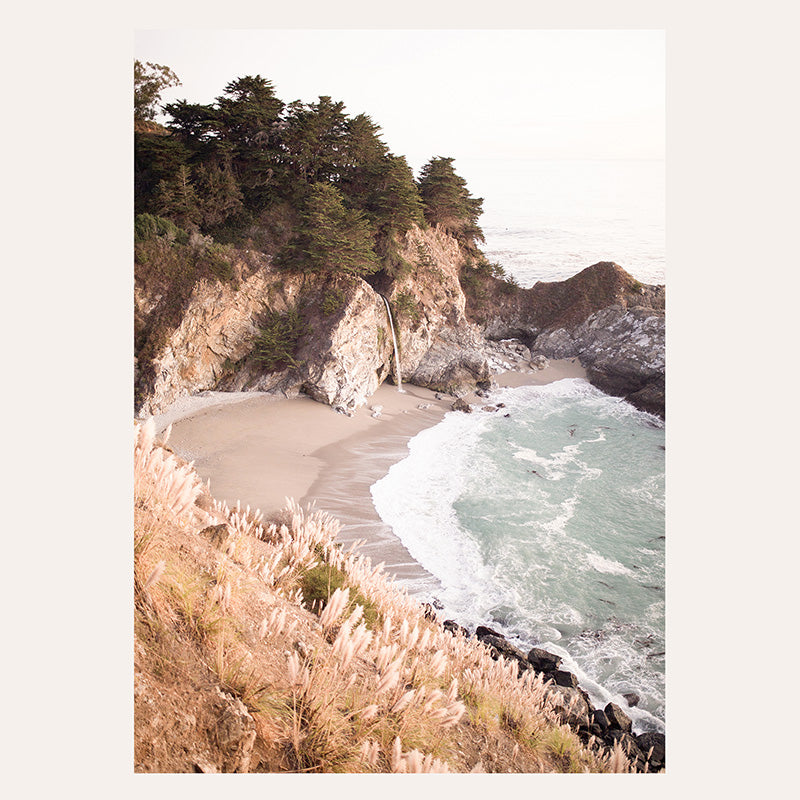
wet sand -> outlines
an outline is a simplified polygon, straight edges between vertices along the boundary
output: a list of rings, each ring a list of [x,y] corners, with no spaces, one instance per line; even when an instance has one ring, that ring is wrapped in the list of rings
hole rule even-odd
[[[437,400],[433,391],[406,384],[399,393],[396,386],[384,383],[352,418],[308,398],[283,399],[261,393],[206,393],[179,401],[154,419],[160,432],[173,423],[169,444],[181,457],[194,461],[199,476],[210,481],[211,494],[233,506],[238,502],[262,510],[267,518],[285,506],[286,497],[328,512],[341,521],[340,542],[365,541],[359,549],[376,563],[386,562],[387,572],[403,579],[412,591],[435,591],[435,582],[414,560],[375,511],[369,488],[408,453],[408,441],[421,431],[438,423],[450,409],[454,398],[445,396]],[[576,360],[553,361],[542,371],[500,373],[493,377],[500,388],[549,383],[564,378],[585,378],[585,372]],[[470,394],[463,399],[480,409],[489,401]],[[379,416],[370,410],[382,406]]]

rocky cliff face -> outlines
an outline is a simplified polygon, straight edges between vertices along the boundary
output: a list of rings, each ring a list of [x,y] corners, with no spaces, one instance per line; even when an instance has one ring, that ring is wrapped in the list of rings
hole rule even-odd
[[[349,415],[365,403],[384,379],[395,372],[391,326],[382,295],[365,281],[320,275],[293,276],[276,271],[265,256],[249,267],[237,263],[239,288],[203,280],[196,285],[179,324],[168,335],[150,364],[153,377],[137,410],[140,416],[159,413],[180,396],[209,389],[277,392],[289,397],[304,393]],[[393,282],[386,298],[393,309],[400,353],[401,377],[420,385],[457,393],[489,375],[480,332],[464,316],[465,298],[458,279],[462,258],[457,242],[434,228],[425,232],[415,228],[407,234],[402,253],[413,269],[405,279]],[[285,314],[292,309],[298,313],[305,327],[294,352],[294,364],[277,371],[266,371],[252,352],[265,313]],[[136,290],[136,309],[143,325],[157,314],[158,300],[140,289]]]
[[[388,298],[395,310],[395,320],[399,338],[401,370],[404,379],[416,385],[453,394],[463,393],[490,375],[484,339],[478,327],[468,321],[465,315],[466,299],[460,283],[460,273],[463,268],[464,257],[456,241],[436,227],[423,232],[415,228],[407,234],[402,256],[415,267],[412,273],[394,284]]]
[[[531,351],[552,358],[579,358],[593,384],[607,393],[625,398],[641,409],[663,417],[665,412],[665,287],[642,285],[615,263],[599,262],[566,281],[537,283],[531,289],[511,289],[495,278],[484,277],[479,287],[468,295],[467,313],[480,327],[486,336],[493,339],[515,337],[524,341]]]
[[[664,415],[664,288],[642,286],[616,264],[600,263],[563,282],[541,283],[526,291],[485,276],[477,293],[474,280],[468,297],[461,288],[465,257],[456,241],[437,228],[413,229],[407,233],[400,253],[412,268],[404,277],[388,283],[385,295],[393,311],[403,381],[459,396],[489,378],[493,352],[486,339],[520,338],[533,354],[554,358],[578,357],[595,385],[608,393],[623,396],[644,410]],[[210,389],[271,391],[289,397],[304,393],[348,415],[364,404],[387,376],[397,382],[390,323],[383,297],[367,282],[323,275],[292,275],[275,270],[268,257],[247,252],[234,265],[236,284],[202,280],[196,285],[178,323],[161,338],[139,379],[138,416],[157,414],[181,396]],[[303,325],[294,346],[292,362],[269,370],[253,351],[266,316],[293,313]],[[135,292],[137,323],[141,329],[155,327],[164,298],[138,286]]]

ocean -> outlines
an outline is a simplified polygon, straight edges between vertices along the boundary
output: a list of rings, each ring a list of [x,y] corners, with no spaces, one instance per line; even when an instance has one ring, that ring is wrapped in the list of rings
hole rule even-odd
[[[441,423],[417,435],[409,442],[409,454],[370,488],[376,510],[420,565],[435,577],[436,587],[424,589],[422,598],[442,606],[441,614],[473,629],[481,623],[499,630],[524,649],[536,645],[560,655],[599,708],[614,700],[633,718],[635,732],[665,729],[665,427],[660,420],[575,378],[542,386],[497,390],[488,401],[506,403],[502,414],[447,414]],[[527,288],[537,281],[562,280],[599,261],[613,260],[644,283],[664,283],[664,162],[545,162],[477,161],[458,166],[474,196],[484,196],[485,253]],[[639,704],[628,709],[623,693],[638,693]]]
[[[456,171],[463,176],[472,195],[484,198],[484,212],[479,221],[485,236],[484,251],[490,260],[498,262],[527,289],[538,281],[563,280],[600,261],[614,261],[640,281],[653,284],[665,284],[665,170],[663,161],[634,160],[562,161],[475,159],[453,164]]]

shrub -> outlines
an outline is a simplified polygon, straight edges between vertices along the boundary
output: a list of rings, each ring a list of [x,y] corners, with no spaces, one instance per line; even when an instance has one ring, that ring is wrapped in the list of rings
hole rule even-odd
[[[184,245],[190,240],[187,232],[178,227],[170,220],[150,214],[140,214],[135,216],[134,223],[134,236],[136,243],[159,237],[164,237],[170,242],[177,242]]]
[[[337,589],[343,589],[348,586],[347,575],[335,566],[329,563],[320,563],[306,571],[299,580],[305,604],[318,613],[322,610]],[[343,613],[347,616],[358,605],[363,606],[364,620],[369,628],[374,628],[379,620],[379,613],[374,604],[366,598],[357,590],[351,589],[351,598],[349,604]]]
[[[321,308],[322,312],[326,316],[337,312],[345,305],[345,295],[340,289],[330,289],[325,292],[323,299]]]
[[[298,341],[307,328],[300,315],[296,309],[290,309],[283,314],[269,311],[254,342],[253,355],[257,363],[269,372],[277,371],[287,366],[294,368],[299,367],[301,363],[294,359]]]
[[[406,289],[405,291],[397,293],[392,304],[395,317],[404,317],[412,320],[416,323],[420,318],[420,314],[417,302],[413,294]]]

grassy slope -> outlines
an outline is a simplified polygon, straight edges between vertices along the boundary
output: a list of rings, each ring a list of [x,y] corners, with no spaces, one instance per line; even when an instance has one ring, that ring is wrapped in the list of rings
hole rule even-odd
[[[293,506],[268,525],[257,513],[232,511],[206,494],[195,473],[153,440],[152,428],[138,426],[135,459],[135,770],[141,772],[305,771],[314,772],[470,771],[513,772],[627,771],[621,752],[602,758],[559,722],[538,679],[518,679],[515,665],[492,660],[483,644],[447,632],[367,561],[334,545],[337,522],[323,513],[308,514]]]

